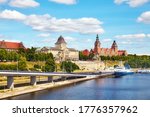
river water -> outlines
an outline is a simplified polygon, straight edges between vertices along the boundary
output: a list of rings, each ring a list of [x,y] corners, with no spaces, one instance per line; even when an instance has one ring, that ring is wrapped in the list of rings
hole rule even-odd
[[[28,94],[18,96],[10,98],[8,99],[19,100],[150,100],[150,74],[134,74],[132,75],[127,75],[122,77],[116,78],[102,78],[94,80],[86,81],[83,82],[57,88],[40,91]]]

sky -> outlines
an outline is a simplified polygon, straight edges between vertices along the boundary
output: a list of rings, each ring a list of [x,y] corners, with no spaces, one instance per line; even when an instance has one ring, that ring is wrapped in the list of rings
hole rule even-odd
[[[100,41],[103,48],[110,48],[115,39],[120,50],[127,50],[131,54],[145,54],[150,55],[150,0],[0,0],[0,40],[14,41],[21,42],[27,47],[41,47],[46,46],[53,47],[59,36],[62,35],[66,41],[68,45],[67,46],[71,48],[75,48],[79,50],[90,49],[94,47],[94,43],[96,38],[96,35],[99,34]]]

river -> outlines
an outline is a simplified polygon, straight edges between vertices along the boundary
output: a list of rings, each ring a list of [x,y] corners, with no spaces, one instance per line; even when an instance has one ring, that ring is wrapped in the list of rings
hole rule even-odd
[[[150,98],[150,74],[134,74],[132,75],[127,75],[122,77],[116,78],[102,78],[94,80],[85,81],[80,83],[77,83],[73,85],[69,85],[57,88],[50,89],[36,92],[22,95],[10,98],[7,99],[20,100],[149,100]]]

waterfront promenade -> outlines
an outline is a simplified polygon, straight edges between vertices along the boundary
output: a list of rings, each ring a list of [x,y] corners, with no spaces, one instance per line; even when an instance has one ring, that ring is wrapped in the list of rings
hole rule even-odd
[[[98,78],[102,78],[107,77],[113,75],[113,73],[104,73],[100,74],[96,73],[95,74],[75,73],[77,74],[73,73],[41,73],[33,72],[35,73],[27,72],[0,72],[0,75],[3,76],[3,75],[7,76],[8,83],[6,83],[10,86],[9,87],[11,86],[10,90],[11,91],[1,92],[0,95],[0,99],[1,99],[5,98],[19,95],[29,93],[46,89],[51,88],[57,87],[65,85],[71,84],[88,80],[90,80]],[[31,84],[33,85],[27,86],[26,86],[14,88],[13,77],[16,76],[30,76],[31,80]],[[36,81],[36,76],[48,76],[48,80],[49,82],[42,84],[38,84],[37,86]],[[55,83],[52,77],[52,76],[62,76],[62,78],[63,80],[56,82]],[[73,80],[72,78],[73,76]],[[11,85],[9,84],[11,83]]]

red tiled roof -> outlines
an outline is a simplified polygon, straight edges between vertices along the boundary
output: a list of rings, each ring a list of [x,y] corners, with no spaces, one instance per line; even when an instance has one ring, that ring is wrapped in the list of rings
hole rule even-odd
[[[90,53],[89,50],[86,49],[82,51],[82,54],[86,56],[89,56]]]
[[[124,55],[126,51],[124,50],[119,50],[118,53],[118,55]]]
[[[112,50],[108,48],[101,48],[101,51],[104,51],[106,53]]]
[[[0,48],[7,49],[14,49],[25,48],[23,44],[20,42],[12,42],[0,41]]]

